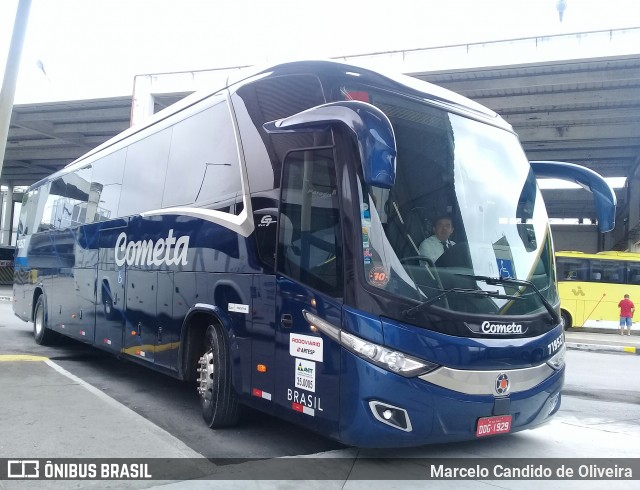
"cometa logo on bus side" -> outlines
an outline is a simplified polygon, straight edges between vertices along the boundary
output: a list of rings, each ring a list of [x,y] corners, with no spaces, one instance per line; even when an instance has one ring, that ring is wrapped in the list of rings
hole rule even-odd
[[[177,239],[173,235],[173,229],[170,229],[166,238],[162,238],[154,242],[152,240],[140,241],[131,241],[127,242],[127,236],[124,231],[118,236],[115,247],[115,262],[117,266],[121,267],[126,263],[128,266],[151,265],[159,266],[165,264],[168,266],[175,265],[187,265],[187,256],[189,245],[189,236],[183,236]]]

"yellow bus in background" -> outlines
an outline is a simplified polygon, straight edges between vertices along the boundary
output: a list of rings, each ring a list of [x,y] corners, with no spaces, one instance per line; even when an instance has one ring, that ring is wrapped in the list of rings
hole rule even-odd
[[[573,327],[584,327],[610,329],[619,329],[619,313],[618,302],[628,293],[632,301],[640,308],[640,254],[614,251],[593,254],[571,251],[556,252],[558,279],[558,287],[561,303],[561,314],[565,329]],[[640,312],[634,320],[640,319]]]

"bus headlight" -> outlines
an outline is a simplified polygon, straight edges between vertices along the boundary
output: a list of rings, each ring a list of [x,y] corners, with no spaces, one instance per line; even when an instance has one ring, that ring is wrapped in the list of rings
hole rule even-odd
[[[429,372],[439,367],[437,364],[415,358],[406,354],[364,340],[352,334],[340,331],[340,343],[350,351],[368,361],[382,368],[406,377],[412,377],[421,375]]]
[[[547,364],[555,370],[559,370],[563,367],[565,363],[565,359],[566,349],[565,345],[563,344],[557,353],[552,356],[548,361],[547,359]]]
[[[386,370],[408,377],[413,377],[425,374],[436,369],[440,365],[416,358],[363,339],[357,336],[344,331],[307,310],[303,310],[303,314],[308,323],[329,337],[338,342],[348,350],[362,358]]]

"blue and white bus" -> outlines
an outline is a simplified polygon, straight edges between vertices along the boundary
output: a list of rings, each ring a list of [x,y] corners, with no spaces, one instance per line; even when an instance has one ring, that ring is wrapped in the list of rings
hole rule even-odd
[[[352,445],[363,447],[399,447],[460,440],[527,429],[545,423],[560,407],[565,352],[550,228],[535,173],[572,178],[596,189],[601,228],[611,228],[615,198],[598,175],[568,163],[528,162],[513,129],[495,113],[447,90],[404,76],[389,76],[337,62],[291,62],[252,72],[213,91],[194,94],[105,143],[29,189],[22,205],[15,265],[14,310],[22,320],[33,322],[36,343],[47,344],[62,334],[192,383],[200,398],[204,420],[213,429],[236,424],[241,403]],[[420,255],[420,244],[434,233],[436,221],[444,215],[451,221],[450,246],[437,258]]]

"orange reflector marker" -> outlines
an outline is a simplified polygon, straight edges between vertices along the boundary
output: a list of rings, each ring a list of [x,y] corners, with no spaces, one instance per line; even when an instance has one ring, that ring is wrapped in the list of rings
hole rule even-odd
[[[134,336],[137,335],[137,331],[132,331],[131,334],[132,335]]]
[[[267,372],[267,366],[263,364],[258,364],[257,367],[257,371],[263,373]]]

